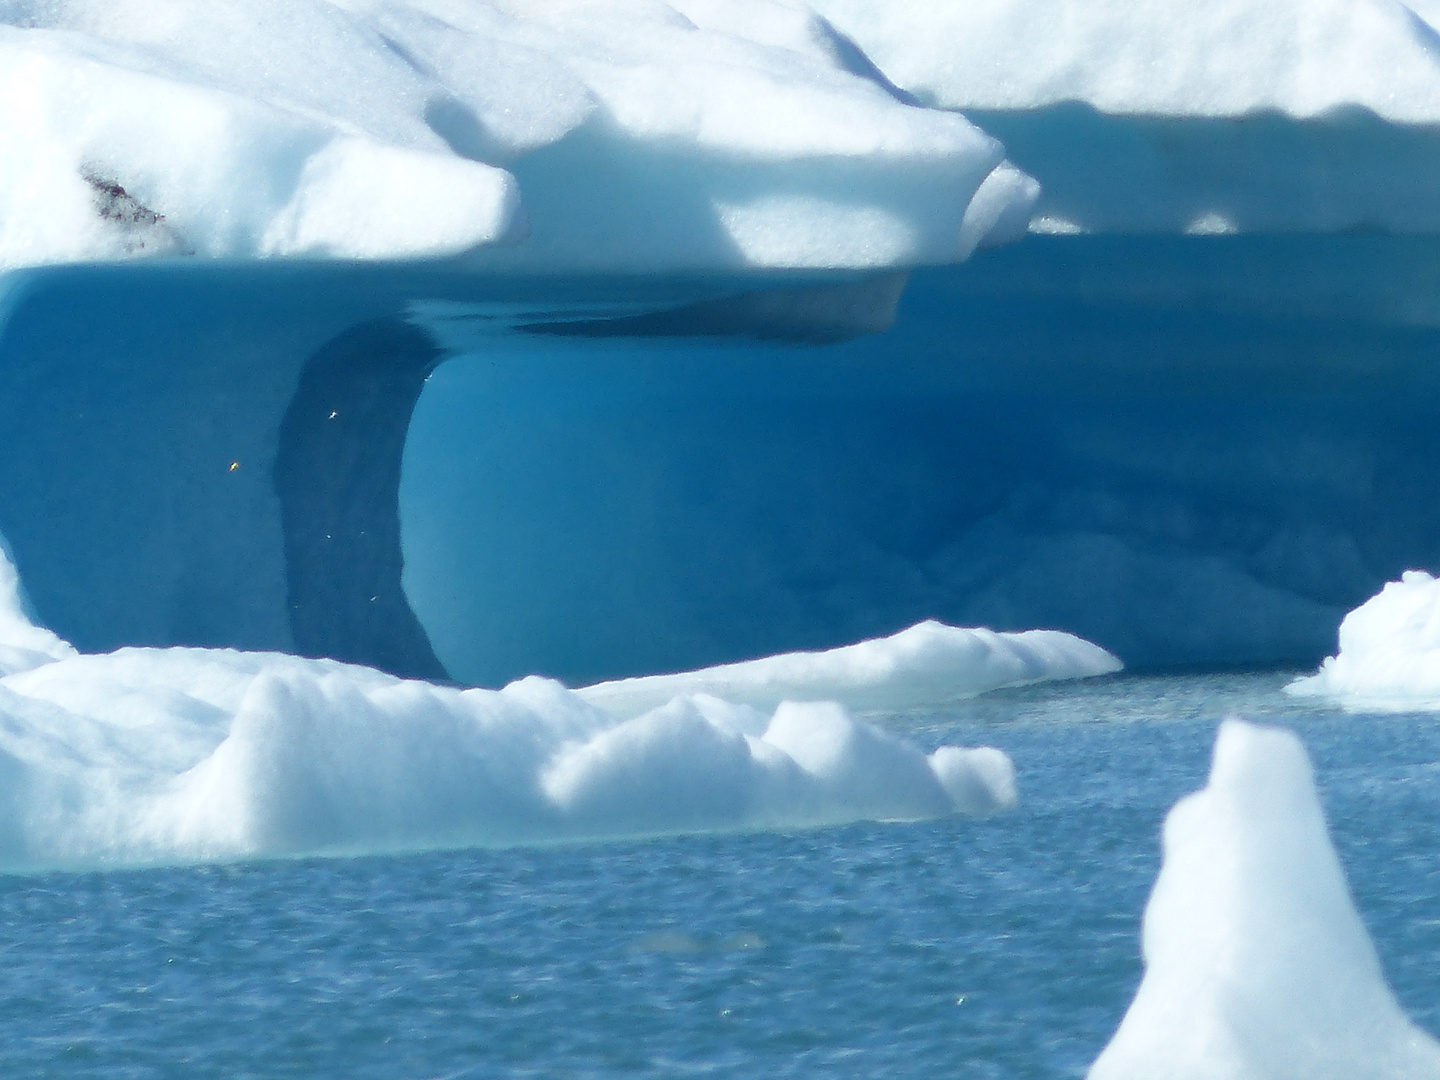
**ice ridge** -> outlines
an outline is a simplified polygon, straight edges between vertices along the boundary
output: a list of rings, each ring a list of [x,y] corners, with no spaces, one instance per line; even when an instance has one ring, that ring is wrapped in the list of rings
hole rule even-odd
[[[585,700],[619,716],[634,716],[682,694],[708,694],[759,709],[772,710],[785,700],[830,700],[856,711],[913,709],[937,706],[999,688],[1052,680],[1093,677],[1122,670],[1121,660],[1100,647],[1068,633],[1051,630],[1000,633],[982,628],[959,628],[930,619],[888,637],[817,652],[796,652],[676,674],[647,676],[600,683],[577,691]]]

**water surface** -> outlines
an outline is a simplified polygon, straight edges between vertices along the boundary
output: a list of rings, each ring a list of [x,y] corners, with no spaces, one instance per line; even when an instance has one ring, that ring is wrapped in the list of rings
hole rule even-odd
[[[991,820],[865,825],[794,833],[672,837],[619,843],[0,878],[0,1040],[12,1076],[120,1078],[803,1077],[1079,1077],[1107,1040],[1139,982],[1138,920],[1159,863],[1159,824],[1176,797],[1203,784],[1216,723],[1231,714],[1295,727],[1313,754],[1330,823],[1358,903],[1402,1004],[1427,1029],[1440,1032],[1440,728],[1431,717],[1349,715],[1279,693],[1292,672],[1121,677],[995,693],[935,715],[881,717],[929,749],[943,742],[996,744],[1014,757],[1021,783],[1021,809]]]

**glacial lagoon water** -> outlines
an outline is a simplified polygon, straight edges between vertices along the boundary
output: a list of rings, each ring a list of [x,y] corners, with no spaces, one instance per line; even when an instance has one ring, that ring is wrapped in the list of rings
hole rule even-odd
[[[1398,1000],[1423,1028],[1440,1032],[1440,786],[1440,727],[1430,715],[1353,715],[1281,693],[1294,671],[1222,674],[1124,675],[992,693],[935,714],[875,717],[929,749],[942,743],[998,745],[1015,759],[1022,794],[1018,810],[991,819],[860,825],[800,832],[685,836],[613,843],[7,877],[0,880],[0,1043],[9,1075],[44,1077],[407,1077],[1080,1077],[1111,1035],[1140,981],[1139,920],[1159,863],[1159,825],[1175,798],[1203,785],[1217,722],[1228,714],[1289,725],[1310,750],[1334,840]]]

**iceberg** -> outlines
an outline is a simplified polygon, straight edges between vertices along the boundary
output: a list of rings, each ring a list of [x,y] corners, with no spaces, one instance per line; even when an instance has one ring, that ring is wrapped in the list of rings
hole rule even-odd
[[[1092,677],[1119,671],[1124,666],[1114,655],[1069,633],[1041,630],[1012,633],[952,627],[930,619],[888,637],[817,652],[784,654],[684,673],[644,676],[596,684],[576,691],[584,700],[618,716],[634,716],[682,695],[708,694],[757,709],[772,710],[785,701],[821,700],[838,702],[853,711],[895,711],[936,706],[996,689],[1044,681]]]
[[[27,620],[10,562],[0,561],[0,868],[14,870],[551,842],[697,831],[809,827],[863,820],[915,820],[961,813],[984,816],[1016,803],[1014,767],[1002,750],[943,746],[927,755],[911,743],[855,718],[835,703],[780,703],[769,715],[704,694],[681,695],[629,719],[620,719],[553,681],[531,677],[498,691],[444,687],[337,662],[232,650],[127,648],[103,655],[79,654]]]
[[[1208,786],[1178,802],[1164,825],[1164,862],[1145,913],[1143,947],[1146,967],[1142,983],[1115,1036],[1087,1073],[1090,1080],[1414,1080],[1440,1076],[1440,1044],[1405,1018],[1386,983],[1373,945],[1354,907],[1340,863],[1331,845],[1304,747],[1291,732],[1228,720],[1219,728]]]
[[[151,256],[224,258],[461,259],[550,272],[785,267],[874,267],[960,260],[990,235],[1013,236],[1037,195],[1034,183],[1003,161],[1001,145],[959,116],[899,101],[858,50],[808,9],[776,0],[526,4],[504,0],[116,0],[4,0],[0,16],[0,268]]]
[[[1339,628],[1338,653],[1325,659],[1317,673],[1291,682],[1285,692],[1299,697],[1322,697],[1334,700],[1348,708],[1385,711],[1440,710],[1440,581],[1425,571],[1413,570],[1385,586],[1378,594],[1345,616]]]
[[[956,109],[1005,142],[1010,158],[1043,185],[1032,228],[1044,232],[1198,233],[1367,230],[1429,234],[1440,228],[1440,200],[1425,180],[1440,159],[1440,37],[1440,7],[1428,0],[1407,5],[1396,0],[1216,0],[1200,4],[1133,0],[990,0],[960,4],[937,0],[815,0],[814,7],[861,47],[898,87],[926,105]]]
[[[1435,523],[1419,498],[1436,466],[1430,364],[1440,327],[1429,159],[1427,22],[1384,0],[1250,6],[901,4],[430,0],[0,1],[0,265],[0,508],[39,621],[88,654],[129,645],[223,647],[334,659],[409,677],[495,687],[537,671],[575,686],[875,639],[927,619],[1006,632],[1051,626],[1145,666],[1319,662],[1345,612],[1431,552]]]

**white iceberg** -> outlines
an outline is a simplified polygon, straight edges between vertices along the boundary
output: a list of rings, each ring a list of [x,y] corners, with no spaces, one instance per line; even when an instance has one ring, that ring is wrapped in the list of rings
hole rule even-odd
[[[621,717],[635,716],[683,694],[707,694],[762,710],[774,710],[782,701],[833,700],[854,711],[896,711],[937,706],[996,689],[1045,681],[1091,677],[1120,671],[1123,663],[1101,647],[1065,632],[1048,630],[1001,633],[981,628],[957,628],[930,619],[890,636],[817,652],[795,652],[688,672],[608,681],[576,691],[587,701]]]
[[[111,865],[335,852],[387,851],[717,830],[805,827],[863,820],[910,820],[1004,810],[1016,802],[1013,764],[999,749],[942,746],[929,756],[907,741],[853,718],[838,704],[780,704],[770,716],[702,694],[681,696],[631,719],[620,720],[553,681],[531,677],[497,691],[436,686],[338,662],[232,650],[127,648],[105,655],[81,655],[27,620],[9,560],[0,557],[0,665],[0,771],[0,868]]]
[[[869,267],[960,260],[990,232],[1010,234],[1036,197],[1033,182],[1002,166],[1001,146],[956,114],[907,106],[865,71],[850,71],[844,41],[806,8],[776,0],[522,3],[496,0],[0,0],[0,268],[142,255],[394,259],[471,255],[500,241],[517,243],[502,265],[550,270],[685,269],[746,266]],[[993,173],[983,199],[971,199]]]
[[[1177,803],[1165,823],[1163,865],[1146,911],[1143,931],[1144,979],[1115,1036],[1090,1069],[1089,1080],[1417,1080],[1440,1077],[1440,1045],[1406,1018],[1385,982],[1376,952],[1352,902],[1342,868],[1331,845],[1305,750],[1293,733],[1231,720],[1220,727],[1208,785]]]
[[[1421,570],[1404,572],[1401,581],[1386,583],[1381,592],[1345,617],[1338,632],[1338,653],[1324,660],[1317,674],[1295,680],[1285,688],[1288,694],[1305,697],[1325,697],[1350,708],[1392,711],[1440,709],[1440,580]]]

